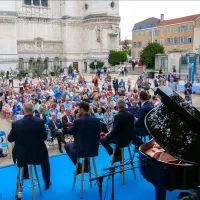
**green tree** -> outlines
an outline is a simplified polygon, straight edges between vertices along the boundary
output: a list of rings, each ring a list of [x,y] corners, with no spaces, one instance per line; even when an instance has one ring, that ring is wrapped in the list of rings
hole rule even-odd
[[[123,51],[127,51],[128,52],[130,50],[129,41],[130,40],[126,39],[123,41],[122,49]]]
[[[0,76],[3,78],[5,75],[5,71],[1,70],[0,72]]]
[[[73,69],[72,65],[71,64],[68,68],[68,74],[71,74]]]
[[[91,69],[95,69],[95,67],[97,68],[101,69],[104,65],[104,62],[100,61],[97,61],[97,65],[95,66],[94,64],[94,62],[91,62],[89,66]]]
[[[164,52],[164,47],[158,43],[156,42],[153,43],[151,42],[142,50],[140,58],[141,63],[146,66],[147,69],[154,69],[155,67],[155,58],[156,54],[163,54]]]
[[[112,65],[116,65],[121,63],[119,62],[123,62],[127,61],[127,53],[124,51],[119,51],[111,50],[109,55],[108,62]]]

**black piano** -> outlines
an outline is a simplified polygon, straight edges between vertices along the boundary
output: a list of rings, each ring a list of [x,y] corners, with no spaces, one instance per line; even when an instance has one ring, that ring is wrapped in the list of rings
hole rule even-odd
[[[140,171],[144,178],[155,186],[156,200],[166,200],[166,190],[172,191],[177,189],[182,190],[186,190],[195,189],[200,183],[200,113],[197,109],[190,105],[185,103],[183,98],[166,86],[157,89],[157,93],[161,98],[161,104],[148,113],[145,120],[146,127],[152,137],[150,141],[140,146],[139,150],[140,164]]]

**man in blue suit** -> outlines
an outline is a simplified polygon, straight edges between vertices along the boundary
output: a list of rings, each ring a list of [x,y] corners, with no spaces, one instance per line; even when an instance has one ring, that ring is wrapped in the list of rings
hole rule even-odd
[[[73,125],[69,128],[68,133],[69,134],[74,135],[74,142],[70,144],[65,144],[65,149],[68,155],[74,164],[75,166],[76,164],[77,158],[85,158],[98,156],[99,143],[100,137],[101,128],[100,127],[100,123],[99,119],[90,116],[89,111],[90,105],[86,102],[83,101],[79,103],[78,108],[79,118],[74,121]],[[86,159],[85,168],[85,172],[88,172],[88,163]],[[81,173],[81,162],[78,169],[78,173]]]
[[[139,146],[141,144],[139,141],[135,141],[139,138],[136,136],[147,136],[148,134],[148,132],[145,126],[145,118],[148,113],[153,109],[153,105],[152,104],[148,99],[148,95],[146,91],[141,91],[140,94],[141,109],[140,109],[138,118],[136,118],[136,120],[134,124],[134,134],[133,143],[137,146]]]

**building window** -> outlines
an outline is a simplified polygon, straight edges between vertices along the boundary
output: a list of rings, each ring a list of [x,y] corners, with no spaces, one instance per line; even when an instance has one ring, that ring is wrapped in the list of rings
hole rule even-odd
[[[160,42],[160,44],[164,46],[165,44],[165,39],[161,39]]]
[[[188,43],[192,43],[192,37],[188,37]]]
[[[181,26],[180,28],[180,32],[185,32],[186,31],[186,27],[185,26]]]
[[[27,5],[41,6],[39,5],[43,6],[48,6],[48,0],[24,0],[24,4]]]
[[[135,42],[133,42],[133,48],[137,47],[137,43]]]
[[[189,24],[188,27],[188,31],[192,31],[192,24]]]
[[[177,38],[175,36],[174,40],[174,44],[177,44]]]
[[[184,44],[187,44],[188,40],[188,38],[186,37],[184,37]]]
[[[179,32],[177,31],[177,27],[174,27],[174,33],[175,33]]]
[[[142,43],[140,42],[138,42],[138,47],[142,47]]]
[[[149,36],[152,36],[152,32],[150,30],[149,32]]]
[[[48,6],[48,0],[41,0],[41,5],[44,6]]]
[[[136,36],[136,35],[137,34],[133,33],[133,37],[135,40]]]
[[[132,53],[132,57],[135,58],[136,56],[136,52],[134,50]]]
[[[180,44],[183,44],[184,42],[184,37],[180,37]]]
[[[170,38],[167,38],[167,44],[170,44],[170,40],[171,42]]]
[[[31,0],[24,0],[24,4],[27,5],[31,5]]]
[[[159,35],[159,31],[158,30],[154,30],[154,35],[157,36]]]
[[[146,37],[146,31],[144,31],[143,34],[144,37]]]
[[[164,28],[161,28],[160,33],[161,31],[161,35],[164,35]]]
[[[146,47],[146,41],[143,42],[143,47]]]
[[[167,34],[170,34],[171,28],[169,27],[167,27]]]
[[[139,31],[138,33],[138,37],[139,39],[141,35]]]

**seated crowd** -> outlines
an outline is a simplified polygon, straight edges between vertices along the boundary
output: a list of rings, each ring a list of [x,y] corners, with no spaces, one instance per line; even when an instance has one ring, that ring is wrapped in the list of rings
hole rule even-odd
[[[143,118],[141,109],[143,105],[140,98],[141,91],[145,91],[146,99],[152,106],[156,105],[160,102],[159,97],[155,95],[151,97],[149,92],[150,84],[143,74],[139,76],[139,77],[136,83],[132,84],[129,78],[129,84],[126,85],[122,78],[118,84],[118,79],[115,77],[111,83],[111,79],[106,77],[100,89],[96,83],[93,85],[87,84],[83,76],[79,75],[78,83],[71,82],[67,79],[63,82],[62,75],[56,78],[50,77],[41,77],[37,80],[33,80],[31,77],[25,76],[24,83],[20,80],[20,91],[18,92],[8,86],[2,87],[0,91],[0,110],[5,116],[9,115],[14,122],[18,117],[22,115],[23,104],[28,102],[34,104],[34,112],[33,116],[40,118],[44,120],[50,133],[53,138],[57,138],[59,150],[62,154],[62,143],[66,145],[65,137],[68,133],[69,128],[79,114],[78,111],[78,104],[81,102],[88,102],[90,106],[88,113],[90,116],[100,119],[101,131],[106,134],[112,130],[114,119],[118,112],[118,109],[116,104],[118,99],[122,99],[126,102],[125,109],[131,113],[136,121],[137,127],[144,123],[139,121],[141,116]]]

